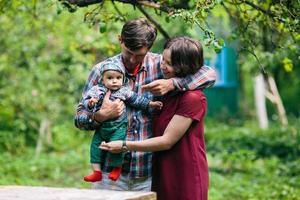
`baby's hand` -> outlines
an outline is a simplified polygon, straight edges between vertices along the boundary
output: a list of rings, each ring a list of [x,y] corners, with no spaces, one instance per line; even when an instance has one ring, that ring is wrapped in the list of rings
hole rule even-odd
[[[151,101],[150,100],[149,107],[154,109],[161,110],[163,106],[163,103],[159,101]]]
[[[88,104],[90,108],[94,107],[95,105],[98,101],[98,99],[94,97],[93,97],[89,100]]]

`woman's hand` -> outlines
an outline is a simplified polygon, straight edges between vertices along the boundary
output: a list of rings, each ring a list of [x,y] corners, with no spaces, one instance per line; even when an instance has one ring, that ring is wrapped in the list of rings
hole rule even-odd
[[[117,141],[112,141],[107,143],[103,141],[99,147],[100,149],[109,151],[113,153],[121,153],[122,151],[122,145],[123,141],[119,140]]]

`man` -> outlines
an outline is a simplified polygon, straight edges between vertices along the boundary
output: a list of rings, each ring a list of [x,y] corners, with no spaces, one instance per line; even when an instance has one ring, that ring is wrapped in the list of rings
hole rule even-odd
[[[83,96],[90,88],[98,83],[101,79],[100,70],[107,60],[116,62],[125,69],[126,73],[125,81],[131,89],[139,95],[151,99],[155,96],[161,96],[172,90],[192,90],[198,88],[205,88],[211,86],[215,80],[215,71],[207,66],[203,66],[196,74],[187,77],[183,79],[178,78],[164,79],[160,67],[161,55],[149,52],[157,35],[157,29],[144,18],[140,18],[126,22],[122,29],[119,39],[122,51],[120,54],[99,63],[94,66],[87,81],[83,91]],[[122,190],[136,190],[151,191],[151,170],[152,153],[148,152],[126,152],[124,162],[122,169],[122,174],[117,182],[111,181],[106,177],[111,170],[106,163],[110,162],[107,159],[102,167],[103,175],[103,181],[94,185],[95,188]],[[88,130],[94,130],[101,127],[101,122],[116,118],[122,114],[124,107],[124,103],[118,100],[112,102],[108,98],[110,94],[108,91],[104,99],[101,109],[95,113],[88,112],[80,101],[75,118],[75,124],[77,128]],[[145,112],[128,106],[127,118],[128,116],[128,127],[126,140],[137,141],[144,140],[152,136],[152,117],[151,112]],[[127,146],[124,146],[125,151]]]

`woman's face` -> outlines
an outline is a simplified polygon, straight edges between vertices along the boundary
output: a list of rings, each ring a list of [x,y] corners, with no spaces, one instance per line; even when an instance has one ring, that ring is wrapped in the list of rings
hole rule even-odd
[[[164,75],[164,77],[168,79],[169,78],[175,77],[175,71],[173,67],[171,65],[171,51],[169,49],[166,49],[163,51],[163,55],[161,64],[161,68]]]

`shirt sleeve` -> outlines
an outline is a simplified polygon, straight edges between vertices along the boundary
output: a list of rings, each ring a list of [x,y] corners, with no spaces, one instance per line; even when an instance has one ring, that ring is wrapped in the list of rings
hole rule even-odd
[[[129,88],[127,87],[123,87],[122,89],[122,93],[124,93],[125,99],[125,103],[130,105],[131,106],[136,108],[145,110],[147,109],[150,102],[150,100],[149,99],[142,96],[140,96]]]
[[[84,100],[87,95],[87,92],[101,80],[101,74],[100,76],[99,66],[95,65],[93,68],[89,75],[89,76],[86,82],[82,93],[82,97],[80,101],[77,106],[74,122],[76,127],[80,129],[87,130],[94,130],[102,125],[101,124],[101,123],[96,122],[93,118],[93,112],[92,112],[85,108],[84,104]]]
[[[176,110],[175,114],[178,115],[193,119],[193,120],[200,121],[202,120],[206,112],[207,106],[207,104],[205,96],[202,92],[203,91],[196,90],[198,91],[188,91],[184,93],[180,100],[180,103],[177,110]]]
[[[208,66],[205,65],[201,67],[199,71],[192,75],[189,75],[183,78],[173,78],[173,83],[177,90],[182,91],[200,89],[204,89],[213,86],[216,80],[216,73],[214,69]]]
[[[91,98],[95,98],[99,101],[98,102],[102,103],[104,97],[106,92],[107,91],[105,87],[97,85],[93,86],[86,94],[86,95],[83,96],[83,100],[82,101],[84,106],[87,111],[92,112],[93,112],[93,108],[89,108],[89,101]]]

